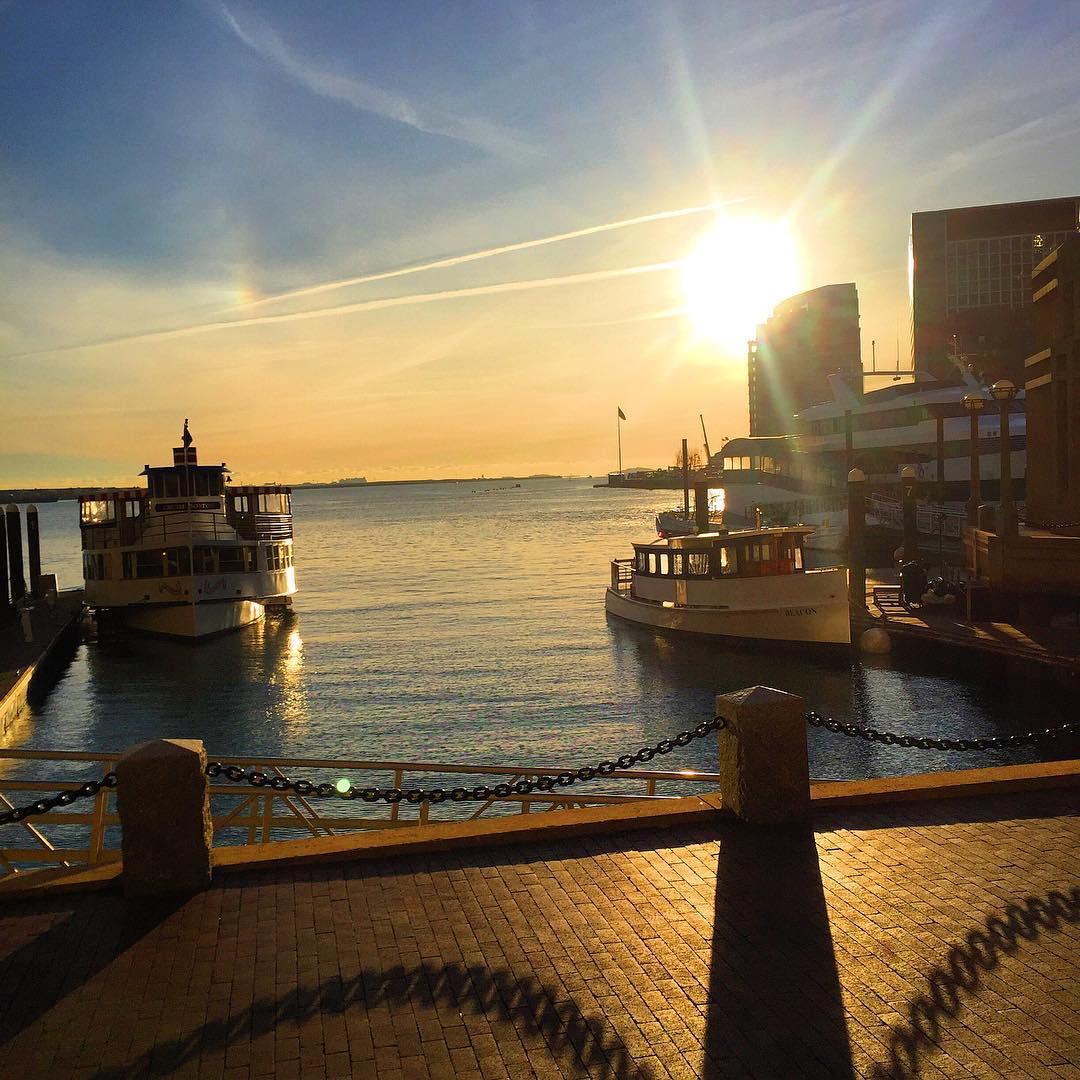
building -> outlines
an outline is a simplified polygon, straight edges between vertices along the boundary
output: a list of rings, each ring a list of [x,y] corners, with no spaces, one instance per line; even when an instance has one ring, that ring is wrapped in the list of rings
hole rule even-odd
[[[849,382],[855,392],[861,394],[862,388],[858,297],[855,283],[828,285],[792,297],[779,304],[766,322],[758,327],[757,339],[748,344],[748,387],[751,437],[790,434],[793,415],[810,406],[833,398],[827,377],[836,373]]]
[[[912,213],[910,240],[913,368],[946,379],[953,373],[954,357],[960,357],[988,383],[1006,376],[1019,385],[1024,382],[1024,359],[1034,351],[1030,280],[1032,268],[1079,226],[1080,196],[1063,198]]]
[[[1027,500],[1027,522],[1050,528],[1062,525],[1080,537],[1080,337],[1077,329],[1080,324],[1080,235],[1074,233],[1037,265],[1031,274],[1032,308],[1037,350],[1025,359],[1025,382],[1030,446]]]

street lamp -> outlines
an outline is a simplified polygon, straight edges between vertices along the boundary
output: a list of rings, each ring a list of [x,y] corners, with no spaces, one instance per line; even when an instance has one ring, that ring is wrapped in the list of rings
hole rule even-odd
[[[981,490],[980,459],[978,443],[979,433],[979,416],[986,406],[983,396],[969,393],[963,397],[964,408],[968,411],[970,420],[970,495],[967,505],[967,518],[969,526],[976,526],[978,518],[978,508],[981,502]]]
[[[1015,535],[1017,528],[1015,507],[1012,500],[1011,479],[1011,439],[1009,418],[1011,403],[1018,393],[1018,389],[1011,380],[1001,379],[993,384],[990,389],[991,396],[998,402],[1000,413],[1000,483],[1001,531],[1003,535]]]

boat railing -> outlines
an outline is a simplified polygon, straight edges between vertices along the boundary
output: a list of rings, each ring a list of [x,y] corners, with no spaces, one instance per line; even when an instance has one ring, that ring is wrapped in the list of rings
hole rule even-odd
[[[931,504],[916,504],[916,529],[918,533],[926,535],[936,535],[940,532],[943,536],[959,539],[966,521],[966,511],[955,508]],[[903,509],[900,501],[882,495],[872,494],[867,497],[867,509],[869,513],[893,527],[900,529],[903,524]]]
[[[611,564],[611,589],[616,592],[629,593],[632,585],[634,558],[624,558],[622,559],[612,559]]]
[[[320,799],[284,791],[211,781],[209,787],[215,846],[232,846],[296,838],[405,827],[419,828],[442,821],[464,820],[668,798],[719,788],[719,774],[691,770],[656,771],[616,770],[604,779],[605,790],[498,795],[474,803],[440,802],[367,803],[360,799]],[[102,787],[95,796],[0,828],[0,877],[46,866],[93,865],[120,859],[120,821],[115,804],[115,788]],[[294,777],[341,786],[405,789],[418,781],[426,790],[475,786],[477,777],[495,777],[504,784],[567,772],[568,768],[419,762],[344,760],[311,758],[215,757],[209,759],[260,770],[271,777]],[[72,791],[112,770],[120,754],[0,749],[0,811],[61,791]]]
[[[270,541],[291,539],[293,535],[292,515],[288,514],[266,513],[237,514],[232,517],[231,524],[241,538],[251,540]]]

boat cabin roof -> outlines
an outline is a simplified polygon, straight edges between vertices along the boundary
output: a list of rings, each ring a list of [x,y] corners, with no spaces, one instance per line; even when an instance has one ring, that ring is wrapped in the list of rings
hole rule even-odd
[[[785,535],[794,535],[801,538],[815,531],[815,527],[810,525],[795,525],[793,526],[778,526],[739,530],[710,532],[690,536],[659,538],[645,542],[634,542],[634,548],[657,547],[664,547],[677,550],[708,550],[720,544],[727,544]]]

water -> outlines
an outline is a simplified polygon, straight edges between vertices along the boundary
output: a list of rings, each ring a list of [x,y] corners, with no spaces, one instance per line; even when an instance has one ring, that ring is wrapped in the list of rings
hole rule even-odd
[[[981,678],[964,677],[947,667],[914,669],[893,658],[862,660],[845,655],[828,659],[663,635],[607,617],[603,605],[611,557],[630,555],[630,540],[650,537],[654,512],[678,501],[679,493],[594,489],[587,479],[301,490],[294,494],[297,576],[296,612],[199,645],[133,638],[83,643],[60,684],[13,735],[13,744],[29,749],[116,750],[153,737],[202,737],[212,755],[256,755],[553,765],[583,764],[633,750],[712,717],[714,694],[760,683],[802,695],[816,711],[895,730],[958,737],[995,735],[1066,721],[1066,703],[996,674],[989,661]],[[1036,759],[1032,748],[980,754],[933,753],[872,744],[812,729],[809,736],[812,775],[853,779]],[[43,564],[70,587],[81,582],[76,503],[41,506]],[[715,769],[715,741],[707,738],[654,763],[659,768]]]

